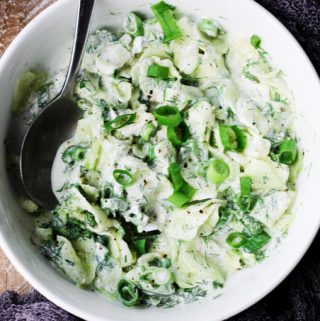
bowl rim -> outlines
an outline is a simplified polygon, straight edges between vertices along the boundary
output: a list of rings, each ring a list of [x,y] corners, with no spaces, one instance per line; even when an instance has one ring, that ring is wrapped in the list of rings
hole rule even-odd
[[[36,278],[22,262],[12,249],[0,230],[0,245],[5,254],[16,269],[27,281],[35,289],[56,305],[80,318],[91,320],[97,319],[92,317],[92,314],[81,307],[70,304],[54,294],[41,282]],[[277,278],[272,280],[267,288],[250,300],[245,301],[234,308],[230,308],[222,315],[222,319],[229,318],[247,309],[262,299],[279,285],[294,269],[306,253],[318,233],[320,226],[320,215],[318,223],[313,230],[309,232],[308,241],[306,241],[303,251],[296,255],[295,259],[292,265],[280,273]],[[12,55],[23,41],[25,37],[34,26],[45,22],[46,18],[54,11],[64,7],[70,0],[59,0],[50,5],[29,22],[19,33],[14,39],[0,58],[0,75],[3,71],[4,67],[7,63]],[[308,64],[310,73],[312,72],[314,77],[312,81],[316,81],[320,90],[320,77],[310,59],[298,41],[284,25],[281,21],[276,18],[273,14],[261,5],[253,0],[244,0],[250,2],[250,5],[255,6],[257,10],[263,11],[264,14],[269,16],[273,23],[278,25],[295,46],[295,50],[304,58],[306,64]],[[211,320],[209,316],[208,320]]]

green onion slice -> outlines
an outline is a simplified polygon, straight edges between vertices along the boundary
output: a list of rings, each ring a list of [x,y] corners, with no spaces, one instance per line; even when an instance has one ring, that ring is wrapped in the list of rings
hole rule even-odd
[[[237,137],[235,133],[231,127],[224,125],[219,125],[219,131],[222,144],[224,147],[225,151],[236,150],[238,146],[237,139]]]
[[[83,159],[85,155],[86,152],[86,148],[79,146],[74,145],[67,148],[62,154],[62,159],[65,163],[70,165],[76,163],[74,162],[79,161]]]
[[[237,232],[233,232],[229,234],[226,240],[227,244],[232,247],[235,248],[239,248],[245,244],[247,240],[247,238],[243,233]]]
[[[138,289],[133,283],[128,280],[125,279],[121,279],[118,284],[117,288],[120,301],[125,305],[130,307],[136,305],[138,301],[139,297]]]
[[[198,79],[186,74],[182,74],[182,78],[180,80],[181,84],[185,85],[186,86],[198,87],[199,85],[199,81]]]
[[[177,107],[169,106],[162,106],[155,109],[153,113],[157,120],[160,125],[162,125],[170,127],[175,127],[179,125],[182,121],[182,117]]]
[[[129,13],[127,16],[127,19],[124,26],[125,31],[131,35],[135,37],[142,36],[144,35],[144,30],[143,23],[140,17],[133,13]]]
[[[136,118],[136,113],[130,113],[132,114],[127,114],[121,115],[110,121],[105,124],[105,128],[108,130],[114,130],[119,129],[125,126],[133,123]]]
[[[245,149],[246,145],[246,136],[243,130],[239,128],[239,127],[235,125],[233,126],[219,125],[219,131],[222,144],[224,147],[225,151],[236,151],[241,152]]]
[[[232,214],[230,210],[226,208],[221,206],[220,208],[219,206],[219,218],[218,222],[216,226],[218,227],[222,227],[223,226],[227,223],[229,219]]]
[[[181,189],[181,190],[184,194],[185,195],[190,199],[188,200],[191,200],[196,191],[196,189],[195,189],[191,186],[186,183],[185,184]]]
[[[246,176],[244,176],[240,178],[240,193],[237,197],[237,204],[239,207],[243,212],[247,212],[250,210],[252,201],[251,196],[251,186],[252,182],[250,177]]]
[[[151,136],[154,134],[156,129],[154,125],[150,122],[145,125],[144,126],[140,134],[141,138],[145,141],[149,141]]]
[[[246,145],[246,136],[244,131],[239,127],[235,125],[231,127],[236,135],[237,139],[237,145],[238,143],[237,150],[238,152],[242,152],[245,149]]]
[[[251,196],[249,195],[245,195],[239,194],[237,197],[236,202],[237,200],[237,204],[239,207],[243,212],[248,212],[250,210],[251,206]]]
[[[214,21],[210,19],[201,19],[198,25],[198,29],[205,35],[211,38],[214,38],[225,33],[225,31]]]
[[[257,252],[259,250],[269,242],[271,238],[271,236],[264,231],[263,231],[256,235],[255,235],[249,239],[245,243],[243,246],[243,248],[247,250],[248,252],[253,253]]]
[[[183,193],[184,192],[175,191],[168,199],[175,207],[180,208],[184,205],[190,201],[190,198]]]
[[[148,66],[147,73],[147,77],[162,79],[163,80],[168,79],[169,75],[169,68],[167,67],[155,64]]]
[[[137,239],[135,242],[135,246],[138,256],[140,256],[146,253],[146,239]]]
[[[261,43],[261,39],[260,37],[256,35],[252,35],[250,39],[250,42],[253,47],[257,49],[260,47]]]
[[[240,190],[242,195],[250,195],[251,191],[251,186],[252,182],[251,178],[247,176],[242,176],[244,177],[240,177]]]
[[[174,7],[169,5],[163,1],[159,1],[161,2],[155,4],[151,6],[151,8],[163,31],[163,33],[164,37],[163,42],[167,43],[183,35],[177,24],[173,16],[172,11]]]
[[[297,157],[297,149],[295,141],[291,140],[285,140],[281,142],[279,146],[279,162],[283,164],[291,165],[292,164],[296,161]]]
[[[188,184],[183,178],[181,173],[181,169],[179,165],[175,163],[171,163],[168,169],[169,174],[169,178],[172,183],[174,190],[173,194],[167,199],[174,205],[179,208],[181,207],[191,200],[196,191],[193,187]]]
[[[183,122],[178,125],[179,126],[173,127],[168,127],[167,132],[167,137],[170,142],[175,146],[180,146],[190,138],[190,131],[187,125]]]
[[[185,184],[185,182],[182,176],[180,166],[176,163],[171,163],[168,168],[169,178],[173,185],[175,191],[179,191]]]
[[[149,145],[148,154],[148,161],[151,162],[156,158],[155,153],[155,148],[152,144],[150,147]]]
[[[211,162],[210,162],[209,166],[207,170],[207,179],[214,184],[218,184],[222,183],[225,179],[229,177],[230,173],[230,171],[229,167],[223,160],[219,159],[216,159]]]
[[[134,181],[133,177],[129,172],[125,170],[118,169],[113,171],[113,176],[116,181],[121,185],[126,187],[132,185]]]

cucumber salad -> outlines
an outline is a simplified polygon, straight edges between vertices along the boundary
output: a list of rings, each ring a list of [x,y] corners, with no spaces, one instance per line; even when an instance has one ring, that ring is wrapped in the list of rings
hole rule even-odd
[[[49,260],[69,279],[82,288],[96,291],[127,306],[148,306],[169,307],[208,296],[215,297],[221,293],[228,278],[237,271],[254,265],[266,258],[285,235],[293,218],[291,210],[295,197],[295,183],[301,158],[292,124],[295,115],[292,95],[285,82],[281,70],[274,66],[267,52],[263,48],[263,39],[256,35],[240,38],[228,33],[221,24],[209,18],[197,19],[178,13],[173,6],[162,1],[151,6],[152,18],[145,19],[133,13],[128,14],[121,33],[116,35],[103,26],[90,35],[74,95],[83,113],[74,136],[62,145],[57,154],[52,171],[53,188],[60,204],[52,211],[39,208],[29,200],[24,200],[23,206],[36,214],[33,240]],[[48,79],[42,71],[30,70],[20,77],[16,85],[14,108],[27,100],[35,111],[40,110],[44,100],[56,91],[56,82]]]

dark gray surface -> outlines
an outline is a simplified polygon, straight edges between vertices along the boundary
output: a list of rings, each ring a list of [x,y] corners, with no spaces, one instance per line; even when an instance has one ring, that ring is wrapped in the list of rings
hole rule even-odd
[[[298,266],[284,282],[275,290],[265,298],[255,305],[237,316],[228,320],[231,321],[320,321],[320,235],[318,234],[317,238],[304,258]],[[257,0],[284,23],[302,45],[313,62],[319,74],[320,72],[320,0]],[[6,292],[0,295],[0,321],[74,321],[79,320],[55,306],[40,295],[34,292],[28,295],[20,296],[14,293]]]

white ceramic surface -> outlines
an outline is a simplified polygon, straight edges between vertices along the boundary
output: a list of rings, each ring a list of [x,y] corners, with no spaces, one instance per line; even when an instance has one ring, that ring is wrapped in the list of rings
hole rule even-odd
[[[271,15],[251,0],[169,0],[187,13],[200,16],[208,16],[219,19],[228,31],[250,36],[254,32],[263,38],[263,46],[285,72],[287,81],[294,93],[297,109],[296,129],[301,140],[301,148],[305,149],[304,169],[298,180],[298,195],[295,210],[297,215],[287,238],[275,252],[259,266],[239,273],[230,279],[225,289],[225,294],[213,301],[209,300],[165,310],[153,308],[147,309],[128,309],[117,303],[112,303],[97,294],[79,289],[60,275],[30,242],[31,220],[29,216],[21,211],[9,186],[6,172],[4,154],[4,143],[0,144],[0,243],[8,256],[20,273],[39,291],[53,302],[74,314],[87,320],[132,321],[158,321],[162,320],[189,321],[199,320],[204,321],[222,320],[239,312],[253,304],[264,296],[283,280],[299,261],[312,241],[318,229],[320,221],[319,194],[320,162],[319,142],[320,96],[319,78],[302,49],[284,27]],[[8,49],[0,61],[0,141],[4,140],[10,112],[10,104],[14,82],[17,77],[24,69],[39,65],[52,71],[58,70],[68,53],[75,17],[77,0],[60,0],[31,22],[19,35]],[[94,21],[95,26],[103,24],[114,26],[119,26],[125,14],[132,10],[150,13],[149,5],[153,1],[137,0],[97,0]]]

